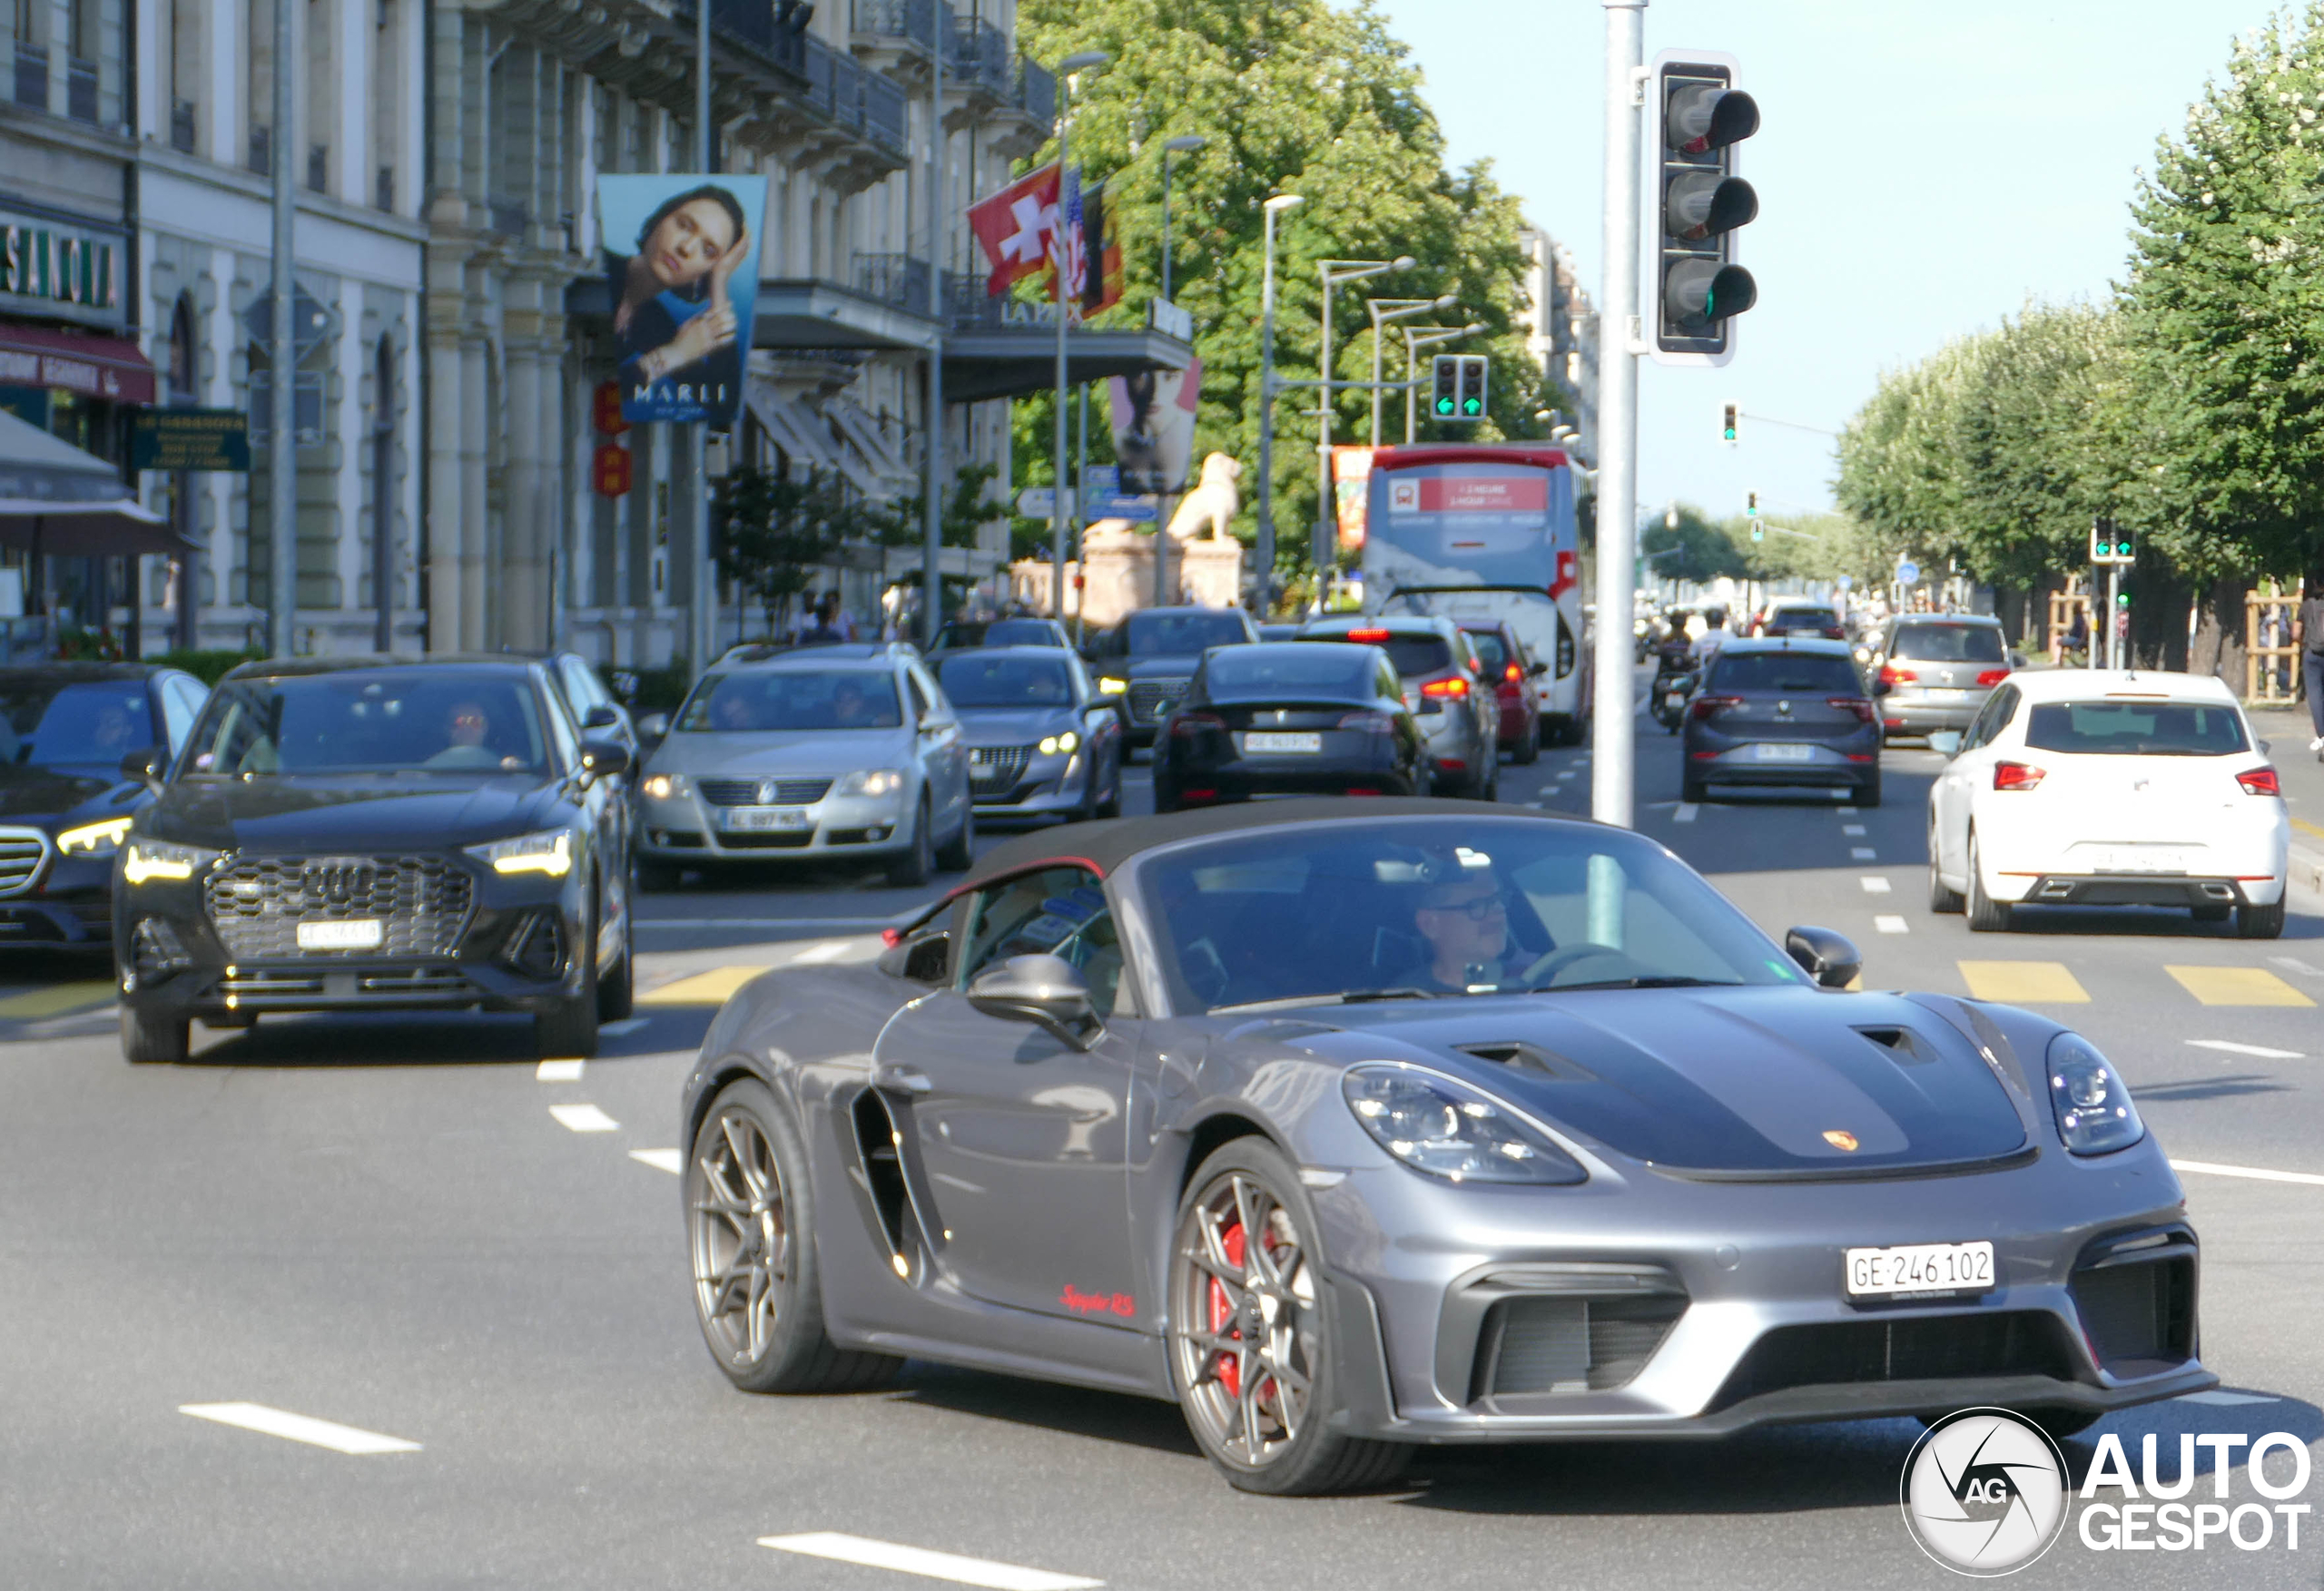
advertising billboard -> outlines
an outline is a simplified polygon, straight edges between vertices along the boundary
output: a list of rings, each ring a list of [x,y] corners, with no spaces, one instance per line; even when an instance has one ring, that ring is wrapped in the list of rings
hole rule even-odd
[[[1200,361],[1195,359],[1184,371],[1149,370],[1108,380],[1109,419],[1120,476],[1120,493],[1126,496],[1182,492],[1187,488],[1202,375]]]
[[[758,280],[766,181],[764,177],[673,174],[604,175],[597,182],[604,265],[612,302],[622,417],[629,421],[704,421],[714,428],[731,429],[739,412]]]

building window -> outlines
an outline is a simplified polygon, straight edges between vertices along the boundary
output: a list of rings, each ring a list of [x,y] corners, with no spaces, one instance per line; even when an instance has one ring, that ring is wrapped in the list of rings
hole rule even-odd
[[[274,99],[273,54],[276,0],[247,0],[246,64],[248,120],[247,168],[261,174],[271,173],[272,155],[271,123]]]
[[[11,97],[20,105],[45,111],[48,101],[48,60],[44,33],[41,21],[48,0],[11,0],[13,10],[12,44],[13,65]]]
[[[396,0],[375,0],[373,43],[371,63],[371,146],[374,168],[373,206],[390,212],[395,210],[396,177],[401,133],[399,119],[401,63]]]
[[[306,64],[305,123],[309,139],[304,182],[312,192],[330,192],[336,110],[343,103],[335,58],[334,7],[319,0],[306,0],[304,56]]]
[[[181,152],[193,153],[198,144],[198,105],[201,101],[204,12],[199,0],[169,0],[167,13],[169,20],[168,68],[170,100],[170,143]]]
[[[168,355],[168,402],[175,407],[196,404],[199,393],[198,350],[195,338],[193,311],[190,300],[182,295],[173,312]]]

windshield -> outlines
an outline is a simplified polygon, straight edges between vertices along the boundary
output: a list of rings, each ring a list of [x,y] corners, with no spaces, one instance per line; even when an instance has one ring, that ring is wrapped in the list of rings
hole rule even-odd
[[[687,732],[779,732],[898,728],[902,721],[894,679],[889,672],[861,669],[820,671],[784,669],[707,675],[681,711],[675,728]]]
[[[115,768],[126,754],[152,745],[152,718],[146,686],[143,680],[73,681],[34,673],[0,675],[0,761],[16,764],[94,764]]]
[[[1850,660],[1831,655],[1782,652],[1739,652],[1722,649],[1706,687],[1711,692],[1752,691],[1856,695],[1864,693],[1861,679]]]
[[[1993,624],[1899,624],[1892,649],[1892,657],[1909,661],[1995,663],[2005,662],[2006,653],[2001,630]]]
[[[1498,674],[1512,661],[1499,633],[1492,632],[1470,632],[1470,642],[1489,672]]]
[[[1161,958],[1179,1011],[1336,997],[1445,997],[1473,993],[1685,984],[1797,984],[1805,979],[1795,966],[1704,880],[1649,842],[1620,832],[1536,821],[1423,817],[1267,830],[1174,849],[1152,857],[1139,870],[1139,887],[1160,929]]]
[[[1241,643],[1251,638],[1239,614],[1222,610],[1195,613],[1158,612],[1132,614],[1127,624],[1128,650],[1132,656],[1181,655],[1197,653],[1211,646]]]
[[[469,672],[433,669],[351,671],[318,675],[230,680],[212,693],[191,741],[187,773],[241,776],[399,772],[540,773],[550,758],[540,707],[527,678],[517,671]]]
[[[1432,633],[1394,633],[1384,630],[1359,627],[1348,630],[1316,632],[1304,638],[1324,643],[1352,643],[1378,646],[1388,657],[1400,677],[1407,681],[1449,671],[1455,665],[1451,645],[1442,637]]]
[[[1277,644],[1240,647],[1212,655],[1206,667],[1206,688],[1212,702],[1262,700],[1321,694],[1333,701],[1372,700],[1378,662],[1365,654],[1340,647],[1324,648]]]
[[[985,632],[983,643],[988,646],[1029,645],[1052,647],[1059,644],[1059,636],[1048,620],[1011,619],[994,622]]]
[[[1067,663],[1059,656],[1035,658],[1011,654],[974,653],[945,658],[939,673],[943,692],[956,708],[1019,708],[1070,705],[1074,690]]]
[[[2032,708],[2025,737],[2028,748],[2072,753],[2129,755],[2145,754],[2216,756],[2243,751],[2248,744],[2239,715],[2231,706],[2212,702],[2104,702],[2038,703]]]

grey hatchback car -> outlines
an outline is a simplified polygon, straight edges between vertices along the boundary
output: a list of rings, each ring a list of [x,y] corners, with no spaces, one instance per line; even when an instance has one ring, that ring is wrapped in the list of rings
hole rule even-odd
[[[1992,616],[1967,614],[1903,614],[1889,620],[1877,645],[1879,666],[1875,686],[1884,737],[1922,737],[1936,732],[1966,730],[1994,689],[2006,678],[2018,660],[2012,655],[2000,622]]]
[[[1441,616],[1349,614],[1318,619],[1305,625],[1295,639],[1304,642],[1332,642],[1374,645],[1385,653],[1402,681],[1405,703],[1412,709],[1425,739],[1437,793],[1491,800],[1498,799],[1500,708],[1498,699],[1471,638],[1453,619]]]
[[[1841,788],[1865,807],[1881,803],[1881,730],[1847,643],[1823,639],[1746,639],[1728,642],[1719,650],[1683,722],[1682,801],[1702,802],[1712,785]]]
[[[970,862],[974,834],[967,743],[959,718],[935,680],[909,646],[842,644],[796,650],[762,658],[731,655],[697,683],[647,763],[640,783],[635,850],[642,886],[670,888],[684,868],[785,859],[881,861],[893,886],[919,886],[935,866],[960,869]]]

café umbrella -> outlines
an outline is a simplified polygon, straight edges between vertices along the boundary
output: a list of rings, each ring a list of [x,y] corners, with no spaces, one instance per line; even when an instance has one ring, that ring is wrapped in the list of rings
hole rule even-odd
[[[116,466],[4,411],[0,411],[0,545],[41,556],[181,556],[195,549],[166,519],[135,502]]]

